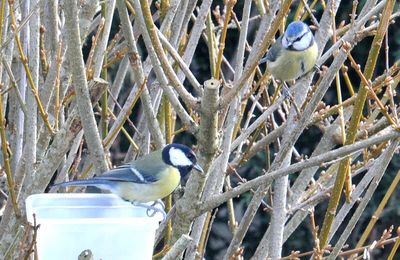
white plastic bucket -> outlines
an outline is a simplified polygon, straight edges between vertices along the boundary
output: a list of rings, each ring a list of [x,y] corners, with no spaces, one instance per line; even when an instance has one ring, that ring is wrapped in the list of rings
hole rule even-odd
[[[153,247],[156,231],[163,216],[158,212],[154,217],[148,217],[144,208],[134,206],[130,203],[124,201],[114,194],[99,194],[59,193],[57,194],[38,194],[29,196],[26,200],[27,218],[29,222],[33,224],[33,214],[35,214],[36,223],[40,225],[37,235],[37,247],[39,260],[68,259],[77,259],[80,253],[89,248],[93,254],[94,259],[111,260],[115,259],[122,260],[126,259],[132,260],[136,259],[141,260],[152,259]]]

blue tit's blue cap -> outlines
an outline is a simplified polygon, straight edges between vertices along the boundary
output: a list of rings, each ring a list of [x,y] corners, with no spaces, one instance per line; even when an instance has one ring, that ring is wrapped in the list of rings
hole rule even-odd
[[[285,32],[285,36],[290,39],[291,38],[296,38],[300,35],[302,35],[309,30],[309,29],[308,25],[303,22],[299,21],[295,21],[291,23],[290,23],[287,28]]]

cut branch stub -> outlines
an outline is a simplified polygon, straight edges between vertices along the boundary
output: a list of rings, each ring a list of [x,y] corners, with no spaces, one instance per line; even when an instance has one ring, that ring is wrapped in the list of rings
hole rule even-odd
[[[218,115],[219,93],[220,82],[215,79],[211,79],[204,82],[204,93],[201,104],[201,122],[199,135],[199,141],[201,152],[201,154],[209,160],[215,153],[217,149],[218,141],[217,143],[218,119]],[[207,145],[201,145],[202,143]]]

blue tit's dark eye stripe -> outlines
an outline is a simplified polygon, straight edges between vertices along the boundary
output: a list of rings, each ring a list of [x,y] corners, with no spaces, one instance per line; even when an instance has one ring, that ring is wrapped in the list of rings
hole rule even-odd
[[[308,32],[309,31],[305,31],[303,34],[296,38],[293,42],[296,42],[301,40]]]

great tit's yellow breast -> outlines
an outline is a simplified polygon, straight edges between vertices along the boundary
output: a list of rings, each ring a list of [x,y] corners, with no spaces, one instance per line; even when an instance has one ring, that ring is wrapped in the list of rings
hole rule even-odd
[[[280,54],[278,58],[273,62],[268,62],[267,67],[268,69],[275,78],[283,81],[287,81],[296,79],[303,75],[312,69],[316,62],[318,54],[318,49],[315,41],[312,46],[303,51],[297,51],[282,49]]]
[[[167,196],[173,192],[177,187],[180,183],[181,178],[179,170],[177,168],[170,166],[165,169],[161,174],[160,172],[160,179],[154,183],[152,185],[157,188],[156,189],[155,195],[159,198],[163,198]]]
[[[141,202],[141,203],[145,202],[154,201],[165,197],[173,192],[180,183],[180,175],[179,170],[171,166],[165,168],[162,172],[158,173],[158,180],[154,182],[148,183],[141,183],[141,184],[129,182],[120,182],[114,192],[124,199],[130,201]]]

